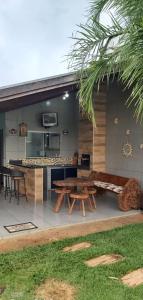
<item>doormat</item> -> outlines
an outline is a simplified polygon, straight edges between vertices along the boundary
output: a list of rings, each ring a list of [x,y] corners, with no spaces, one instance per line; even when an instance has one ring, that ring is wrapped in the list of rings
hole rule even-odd
[[[29,230],[38,228],[36,225],[31,222],[26,222],[28,223],[23,223],[11,225],[5,226],[4,227],[9,233],[13,233],[21,231]]]

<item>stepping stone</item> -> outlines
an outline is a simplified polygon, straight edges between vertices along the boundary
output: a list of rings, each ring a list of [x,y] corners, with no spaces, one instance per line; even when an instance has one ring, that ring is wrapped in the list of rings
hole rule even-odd
[[[49,279],[44,282],[46,283],[41,284],[36,291],[35,294],[37,300],[39,299],[50,300],[61,300],[59,299],[66,300],[74,300],[75,293],[76,291],[74,287],[67,283],[66,283],[63,281],[53,279]]]
[[[122,282],[126,285],[130,287],[135,287],[141,284],[143,284],[143,268],[139,268],[141,269],[138,269],[132,272],[127,274],[121,278]]]
[[[116,254],[112,254],[108,255],[103,255],[86,261],[85,260],[85,264],[90,267],[95,267],[99,265],[106,265],[115,263],[123,259],[124,258],[120,255]]]
[[[72,252],[84,249],[90,248],[91,247],[91,243],[87,242],[84,242],[80,243],[67,247],[66,246],[63,250],[63,252]]]
[[[4,293],[5,289],[5,287],[0,287],[0,295],[2,295]]]

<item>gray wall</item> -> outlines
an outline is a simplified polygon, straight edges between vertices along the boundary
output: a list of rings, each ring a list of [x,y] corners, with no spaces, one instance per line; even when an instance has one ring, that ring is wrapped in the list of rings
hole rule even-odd
[[[119,83],[115,82],[110,85],[108,93],[107,102],[107,130],[106,153],[106,169],[108,173],[129,177],[133,177],[138,178],[143,185],[143,150],[140,149],[140,144],[143,144],[143,127],[138,122],[138,125],[133,117],[133,113],[131,109],[127,108],[125,105],[125,100],[127,99],[128,93],[123,91],[122,87]],[[127,137],[133,148],[133,153],[132,157],[128,157],[123,156],[122,152],[122,148],[127,139],[126,131],[128,128],[132,133]],[[114,123],[114,119],[116,117],[120,120],[116,126]]]
[[[0,129],[4,130],[3,131],[3,144],[4,142],[3,149],[3,160],[5,160],[5,113],[0,113]]]
[[[46,105],[46,102],[42,102],[35,105],[24,107],[21,109],[11,111],[5,113],[5,117],[6,135],[5,142],[6,146],[5,153],[5,160],[7,163],[9,159],[20,159],[25,157],[25,138],[18,136],[18,128],[19,124],[23,121],[28,124],[28,130],[38,131],[53,132],[57,132],[61,134],[61,147],[60,156],[70,157],[73,156],[73,153],[78,150],[78,120],[79,116],[78,101],[73,93],[67,100],[63,101],[61,96],[55,99],[51,99],[51,105],[49,106]],[[40,114],[47,112],[58,112],[58,126],[51,128],[47,130],[41,126],[40,118]],[[11,128],[17,129],[17,135],[12,136],[8,133]],[[63,130],[69,130],[69,135],[63,135]]]
[[[4,129],[5,125],[5,113],[0,113],[0,129]]]

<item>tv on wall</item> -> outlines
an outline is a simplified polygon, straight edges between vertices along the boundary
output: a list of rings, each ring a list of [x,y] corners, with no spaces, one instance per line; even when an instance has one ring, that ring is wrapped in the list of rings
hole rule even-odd
[[[57,113],[51,112],[49,113],[43,113],[42,116],[42,126],[44,127],[48,127],[57,126],[58,122],[57,115]]]

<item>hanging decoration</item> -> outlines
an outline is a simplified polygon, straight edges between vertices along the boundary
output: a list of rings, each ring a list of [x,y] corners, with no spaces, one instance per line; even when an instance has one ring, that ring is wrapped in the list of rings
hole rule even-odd
[[[116,116],[114,119],[114,123],[116,126],[119,122],[119,120]]]
[[[124,156],[128,157],[132,156],[133,150],[133,148],[131,144],[127,142],[127,143],[124,144],[122,150]]]
[[[24,137],[26,137],[28,133],[28,127],[26,123],[23,122],[19,124],[19,136]]]
[[[131,132],[128,128],[126,131],[126,141],[123,146],[122,148],[122,152],[125,157],[131,157],[133,154],[133,148],[130,142],[129,141],[129,137],[128,137],[131,133]]]

